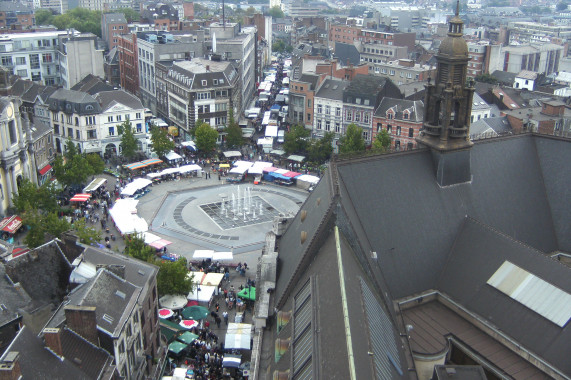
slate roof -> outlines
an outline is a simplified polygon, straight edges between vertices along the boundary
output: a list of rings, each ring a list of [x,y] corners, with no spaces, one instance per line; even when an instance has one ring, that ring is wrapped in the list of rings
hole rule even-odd
[[[379,117],[385,117],[388,110],[392,108],[394,112],[394,119],[395,119],[422,123],[424,114],[424,105],[422,101],[415,101],[385,97],[384,97],[376,110],[374,116]],[[404,110],[410,110],[409,120],[404,119]]]
[[[71,90],[84,92],[90,95],[94,95],[102,91],[110,91],[114,89],[114,87],[105,82],[100,78],[92,74],[88,74],[79,82],[74,85]]]
[[[541,252],[469,217],[465,219],[438,280],[437,288],[470,310],[487,319],[501,331],[516,339],[522,345],[530,349],[567,374],[571,374],[571,362],[568,357],[571,347],[571,325],[562,328],[486,283],[486,282],[506,260],[567,292],[571,292],[571,269]]]
[[[400,92],[394,83],[389,78],[370,75],[357,74],[346,88],[343,94],[344,103],[354,103],[356,98],[366,98],[371,99],[378,96],[382,92],[384,96],[400,96]],[[374,101],[370,105],[375,106]]]
[[[80,286],[83,290],[69,294],[69,300],[66,304],[77,306],[92,306],[96,307],[96,317],[98,329],[105,331],[112,337],[117,337],[141,292],[141,288],[134,285],[106,270],[100,269],[95,277],[90,281]]]
[[[311,85],[310,90],[315,90],[319,79],[319,76],[312,74],[304,74],[303,73],[299,79],[299,83],[300,82],[310,83]]]
[[[0,315],[0,327],[11,321],[21,316],[19,309],[24,308],[31,303],[31,299],[25,291],[21,288],[16,288],[13,283],[11,283],[6,275],[5,269],[3,264],[0,264],[0,302],[1,306]]]
[[[69,113],[77,113],[81,115],[84,115],[101,113],[101,108],[98,102],[88,93],[60,88],[51,95],[49,99],[49,109],[53,111],[59,111]]]
[[[493,134],[502,135],[512,130],[511,126],[506,116],[502,117],[497,117],[483,118],[474,122],[470,126],[470,136],[478,136],[484,133],[489,133]]]
[[[98,371],[96,367],[101,364],[110,363],[112,359],[106,352],[85,341],[69,330],[64,330],[62,336],[63,340],[68,346],[64,351],[67,355],[66,360],[62,360],[45,347],[41,339],[32,333],[30,329],[24,326],[13,341],[2,357],[2,359],[10,352],[16,351],[20,354],[19,361],[23,379],[52,380],[60,380],[75,379],[82,380],[97,379]],[[77,366],[73,359],[76,357],[83,359],[80,367]],[[83,342],[78,341],[80,338]]]
[[[473,93],[472,111],[476,111],[487,110],[491,108],[477,93]]]
[[[103,112],[109,109],[118,104],[121,104],[135,110],[144,108],[140,99],[133,95],[123,90],[113,90],[109,91],[104,91],[97,93],[94,97],[100,104]]]
[[[111,355],[101,348],[92,344],[68,328],[62,328],[60,337],[62,346],[63,357],[70,361],[91,379],[99,379],[106,370],[106,367],[110,365],[114,359]]]
[[[335,42],[335,48],[334,57],[339,59],[339,61],[343,66],[347,65],[347,62],[355,66],[360,64],[360,54],[356,46],[352,44],[348,44],[337,42]]]
[[[518,74],[503,71],[499,70],[497,70],[492,73],[492,76],[496,78],[500,83],[508,86],[512,86],[514,82],[517,75]]]
[[[343,100],[343,92],[349,84],[349,81],[345,81],[333,79],[325,79],[321,84],[318,90],[315,95],[316,97],[334,100],[341,101]]]
[[[4,1],[0,2],[0,12],[6,12],[29,13],[33,13],[33,10],[30,8],[21,3],[13,2]]]
[[[54,130],[52,128],[49,124],[45,123],[36,123],[31,126],[32,137],[34,141],[38,139],[48,133]]]
[[[127,21],[123,13],[104,13],[103,16],[103,23],[127,23]]]

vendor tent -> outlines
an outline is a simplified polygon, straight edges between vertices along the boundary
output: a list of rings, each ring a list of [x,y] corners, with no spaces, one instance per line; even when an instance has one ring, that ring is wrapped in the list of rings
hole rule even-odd
[[[225,349],[250,349],[251,332],[252,324],[233,323],[229,323],[228,328],[225,339]]]
[[[259,138],[257,142],[258,145],[269,145],[269,146],[273,145],[273,138],[269,137],[264,137],[266,138]]]
[[[211,299],[217,289],[217,286],[196,285],[191,292],[187,295],[187,299],[192,301],[203,302],[208,303]]]
[[[233,253],[231,252],[214,252],[212,258],[212,260],[217,261],[233,260]]]
[[[142,239],[144,240],[145,244],[150,244],[155,241],[161,240],[161,238],[160,237],[149,232],[144,232],[141,234]]]
[[[254,287],[247,287],[245,288],[236,295],[241,298],[246,300],[255,301],[256,293],[256,288]]]
[[[177,152],[171,151],[170,152],[166,154],[165,158],[169,161],[173,161],[182,159],[183,157],[176,153]]]
[[[225,356],[224,354],[222,366],[228,368],[239,368],[241,363],[241,356],[237,355],[226,354]]]
[[[189,345],[184,343],[177,341],[170,343],[168,347],[169,352],[171,352],[175,354],[178,354],[188,346]]]
[[[280,149],[274,149],[270,151],[270,154],[281,156],[283,156],[285,153],[285,151]]]
[[[300,155],[291,155],[287,157],[287,159],[293,161],[301,163],[302,162],[305,160],[305,157]]]
[[[89,192],[97,190],[100,187],[107,181],[105,178],[96,178],[90,182],[83,190],[84,193],[89,193]]]
[[[267,125],[266,128],[265,133],[265,137],[277,137],[278,131],[278,127],[275,125]],[[279,106],[278,107],[279,109]]]
[[[198,335],[194,334],[189,331],[188,331],[177,337],[177,341],[178,340],[184,343],[189,344],[191,343],[198,338]]]
[[[197,150],[196,145],[193,141],[185,141],[180,144],[188,149],[195,151]]]
[[[137,178],[132,182],[128,183],[121,192],[121,195],[131,196],[136,193],[135,192],[148,186],[153,183],[151,182],[153,181],[143,178]]]
[[[133,170],[140,169],[148,166],[158,164],[163,162],[162,160],[155,158],[151,159],[149,159],[138,162],[133,163],[126,165],[123,166],[128,169]]]
[[[14,234],[22,225],[22,219],[18,216],[13,215],[15,216],[6,217],[0,221],[0,230],[4,232],[9,232],[7,233]]]
[[[183,309],[181,314],[183,318],[187,319],[191,319],[198,320],[205,319],[210,315],[210,311],[206,308],[201,306],[191,306]]]
[[[216,286],[216,287],[220,284],[224,277],[224,273],[211,273],[213,272],[206,274],[202,279],[201,284],[205,285],[206,286]]]
[[[214,252],[213,250],[195,250],[194,252],[193,259],[212,259],[212,256]]]
[[[319,182],[320,178],[316,176],[303,174],[303,175],[296,177],[297,187],[303,188],[304,189],[308,189],[313,185],[317,184]]]
[[[201,169],[203,168],[198,165],[194,164],[190,164],[188,165],[184,165],[179,167],[178,170],[181,173],[185,173],[193,171],[197,171],[199,173],[203,170]]]
[[[271,167],[272,165],[273,164],[269,162],[257,161],[248,169],[248,173],[253,174],[263,174],[263,169],[267,167]]]
[[[160,239],[155,241],[154,241],[151,243],[149,245],[154,248],[159,250],[164,248],[165,247],[170,244],[172,244],[173,243],[169,241],[164,239]]]
[[[116,201],[114,206],[109,212],[116,226],[122,235],[133,233],[140,233],[148,231],[148,224],[144,219],[136,215],[137,211],[136,206],[139,201],[132,198],[128,198],[126,199],[120,199]]]
[[[225,151],[227,152],[223,152],[223,153],[226,158],[240,157],[243,155],[238,151]]]
[[[84,202],[90,199],[91,198],[91,194],[87,193],[81,193],[73,196],[70,200],[70,202]]]
[[[161,307],[176,310],[183,308],[186,304],[187,302],[186,298],[182,295],[166,295],[159,298],[159,303]]]

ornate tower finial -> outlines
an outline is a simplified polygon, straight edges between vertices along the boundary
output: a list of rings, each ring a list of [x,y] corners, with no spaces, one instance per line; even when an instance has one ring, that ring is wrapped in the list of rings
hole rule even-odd
[[[460,0],[457,0],[456,9],[455,16],[458,17],[459,15],[460,4]]]

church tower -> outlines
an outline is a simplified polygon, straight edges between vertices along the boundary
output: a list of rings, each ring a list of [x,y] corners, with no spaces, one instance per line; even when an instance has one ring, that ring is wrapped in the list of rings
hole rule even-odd
[[[431,148],[436,168],[437,180],[443,186],[470,181],[470,148],[473,144],[469,138],[469,131],[471,111],[474,89],[473,82],[467,83],[467,65],[469,60],[467,44],[463,37],[463,22],[459,16],[459,0],[457,0],[456,13],[449,21],[449,30],[446,37],[442,42],[436,56],[437,62],[437,74],[433,83],[429,77],[426,87],[423,129],[416,141]]]

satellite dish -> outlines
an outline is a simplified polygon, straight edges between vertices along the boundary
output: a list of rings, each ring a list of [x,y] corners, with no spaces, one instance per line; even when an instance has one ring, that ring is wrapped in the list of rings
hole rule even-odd
[[[215,33],[213,33],[212,38],[212,47],[213,53],[216,53],[216,38]]]

